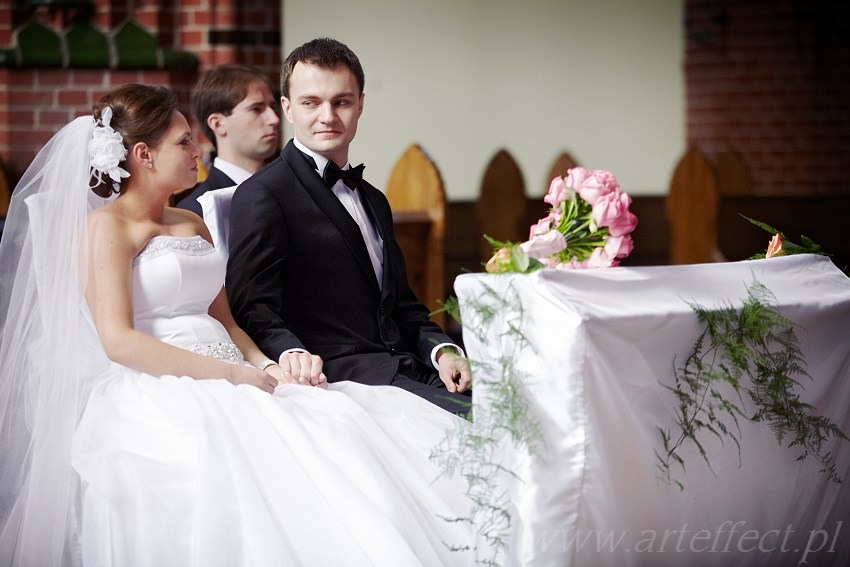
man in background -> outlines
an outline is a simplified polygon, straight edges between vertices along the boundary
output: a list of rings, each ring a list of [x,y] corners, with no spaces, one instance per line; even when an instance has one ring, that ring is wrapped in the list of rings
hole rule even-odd
[[[234,64],[224,64],[207,71],[193,90],[191,100],[191,109],[203,133],[214,144],[216,155],[207,178],[177,202],[178,207],[191,210],[203,217],[201,206],[197,199],[206,192],[240,184],[263,166],[267,159],[280,150],[280,117],[271,81],[268,76],[256,67]]]

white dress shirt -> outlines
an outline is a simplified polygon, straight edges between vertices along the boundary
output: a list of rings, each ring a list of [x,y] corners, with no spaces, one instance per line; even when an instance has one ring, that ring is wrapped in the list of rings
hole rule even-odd
[[[383,241],[368,216],[363,204],[360,192],[350,190],[340,178],[331,189],[358,225],[366,246],[377,280],[379,288],[382,288],[383,266]],[[317,166],[317,171],[321,177],[329,160],[307,148],[296,139],[294,139],[294,145],[300,150],[314,159]],[[346,170],[350,169],[350,163],[340,169]]]
[[[215,157],[212,166],[222,172],[233,180],[235,185],[239,185],[251,176],[252,172],[246,170],[240,167],[218,157]]]

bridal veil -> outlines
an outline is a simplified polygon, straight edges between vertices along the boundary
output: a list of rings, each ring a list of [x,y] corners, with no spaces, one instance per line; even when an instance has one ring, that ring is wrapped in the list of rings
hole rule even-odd
[[[14,191],[0,245],[0,438],[4,454],[0,463],[0,565],[79,565],[80,482],[70,463],[71,446],[78,419],[90,388],[109,371],[110,363],[100,345],[83,294],[86,281],[86,221],[90,211],[106,202],[88,189],[90,180],[88,147],[95,121],[91,116],[77,118],[55,135],[39,152]]]

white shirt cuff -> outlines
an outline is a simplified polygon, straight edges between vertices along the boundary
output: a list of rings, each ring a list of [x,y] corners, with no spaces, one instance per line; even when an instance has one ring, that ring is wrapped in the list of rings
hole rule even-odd
[[[437,353],[444,347],[448,347],[452,348],[457,351],[458,355],[465,358],[466,357],[465,353],[462,348],[452,343],[441,343],[434,347],[431,352],[431,361],[434,368],[438,368],[438,364],[436,358]]]
[[[286,350],[282,352],[279,358],[279,362],[282,362],[284,356],[289,353],[295,352],[299,352],[308,353],[309,355],[309,351],[299,348],[292,348]]]

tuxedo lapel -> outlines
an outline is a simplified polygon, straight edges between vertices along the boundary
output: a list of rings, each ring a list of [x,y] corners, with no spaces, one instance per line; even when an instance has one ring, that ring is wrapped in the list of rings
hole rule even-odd
[[[229,187],[236,185],[235,181],[219,169],[214,167],[209,170],[209,172],[206,180],[207,190],[219,189]]]
[[[390,244],[394,238],[392,231],[392,218],[387,219],[386,216],[379,213],[380,208],[375,201],[375,194],[380,192],[365,182],[362,182],[360,191],[362,201],[367,212],[375,228],[383,243],[382,249],[383,263],[383,269],[382,296],[386,296],[392,288],[390,280],[392,272],[394,258]]]
[[[357,260],[361,267],[378,289],[378,284],[360,228],[333,192],[327,188],[321,178],[290,140],[282,152],[282,156],[294,173],[302,187],[335,228],[341,233],[348,247]]]

